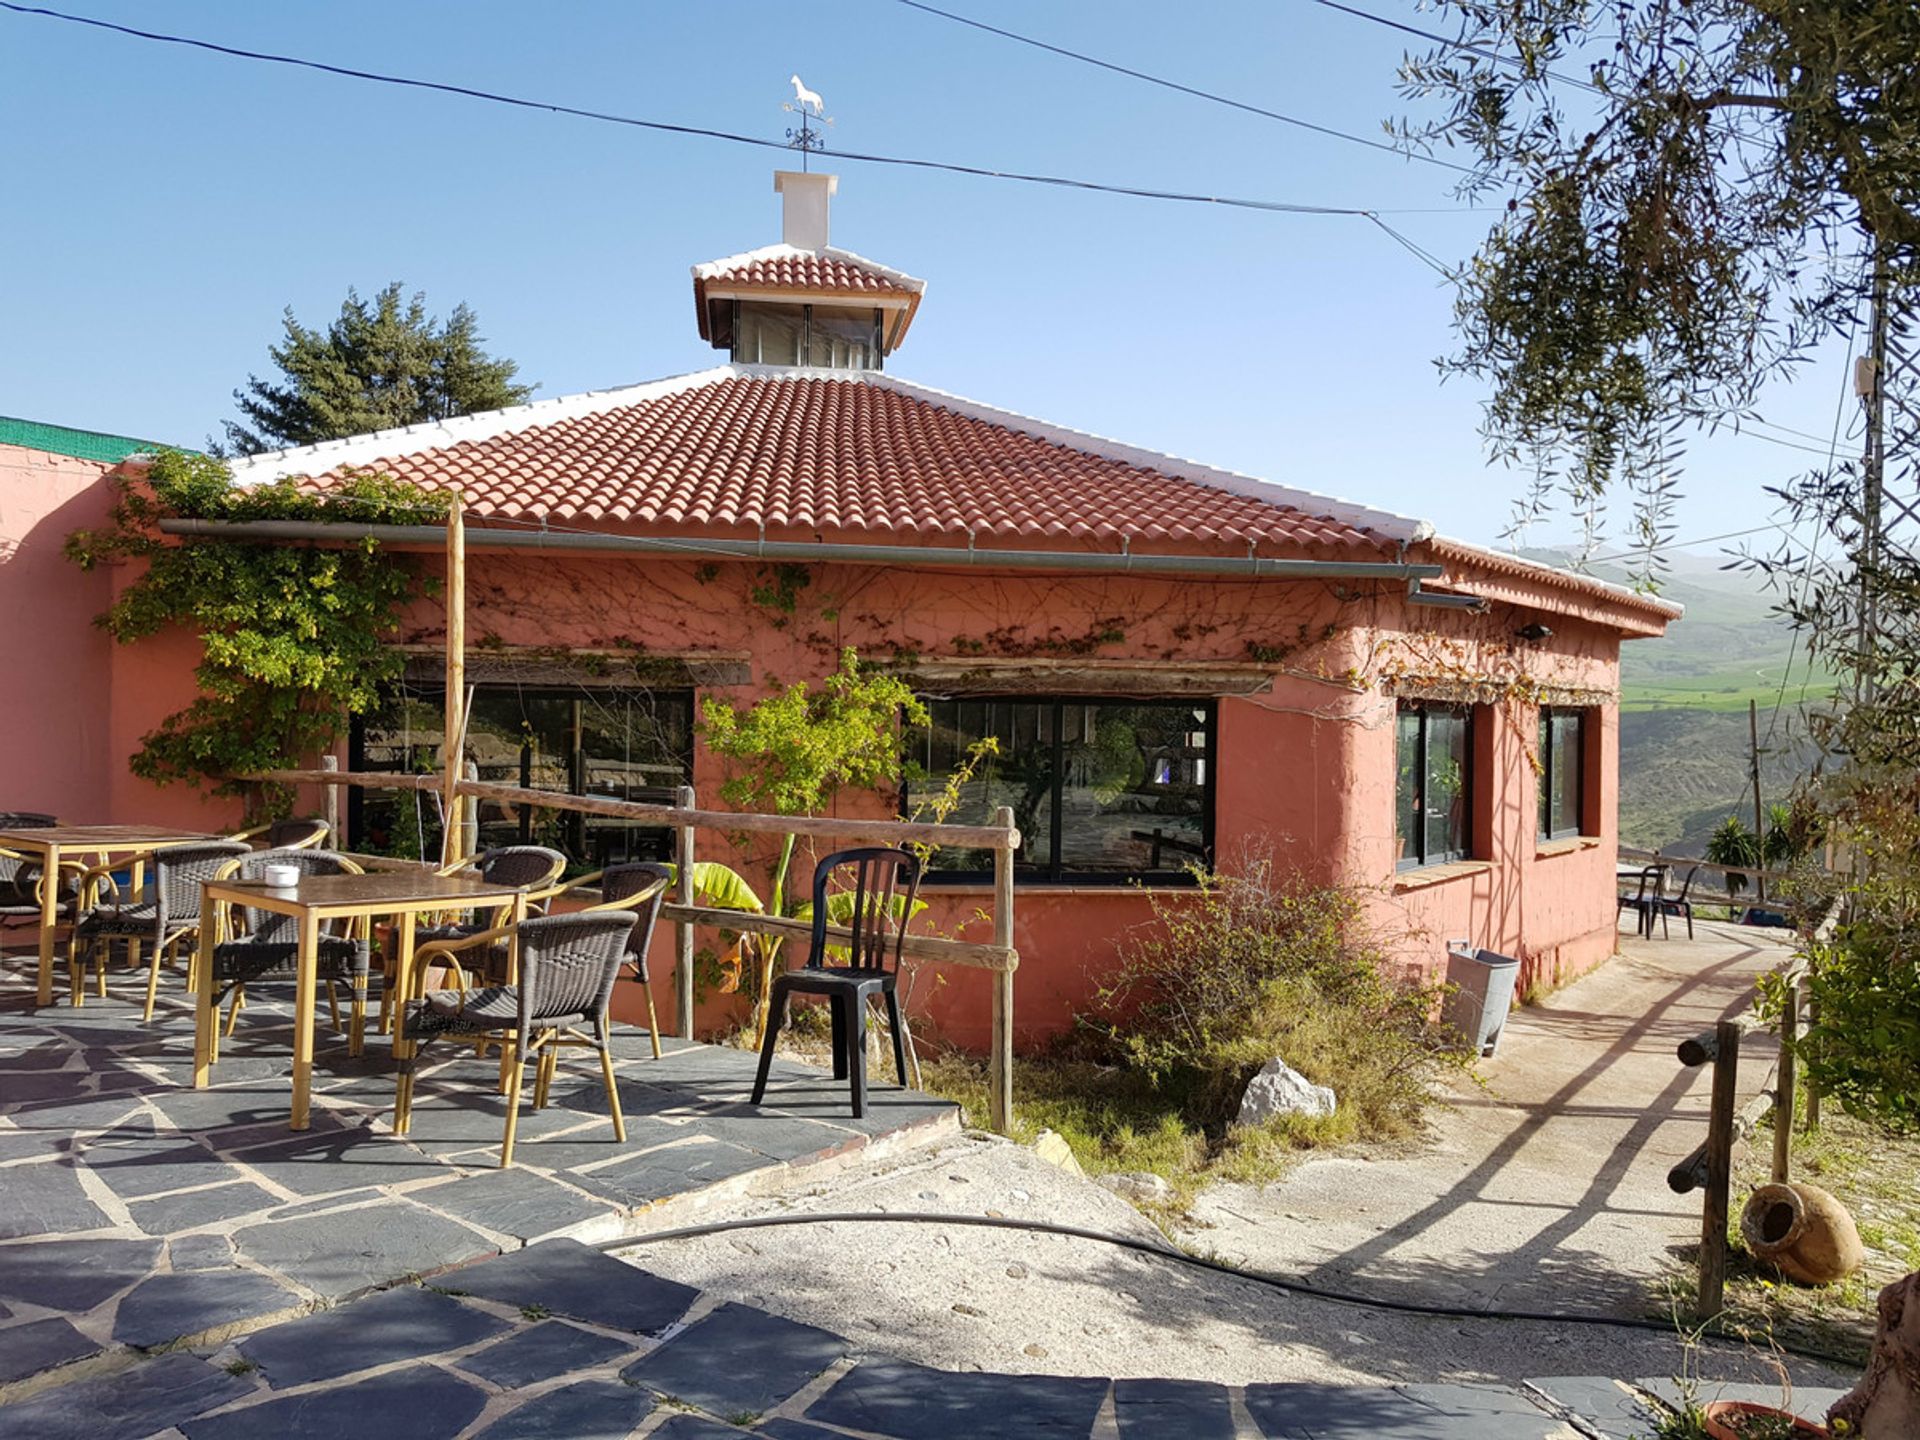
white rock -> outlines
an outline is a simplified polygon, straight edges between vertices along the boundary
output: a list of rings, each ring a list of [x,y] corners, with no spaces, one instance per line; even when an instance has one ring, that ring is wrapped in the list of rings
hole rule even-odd
[[[1248,1084],[1237,1117],[1239,1123],[1245,1125],[1257,1124],[1285,1114],[1324,1116],[1333,1114],[1337,1103],[1334,1091],[1329,1087],[1313,1084],[1278,1057],[1267,1063]]]
[[[1097,1183],[1126,1199],[1137,1202],[1146,1201],[1163,1202],[1171,1198],[1173,1192],[1170,1184],[1160,1176],[1146,1172],[1120,1172],[1100,1176]]]
[[[1040,1158],[1070,1174],[1077,1176],[1083,1175],[1082,1168],[1064,1138],[1049,1129],[1043,1129],[1033,1142],[1033,1148]]]

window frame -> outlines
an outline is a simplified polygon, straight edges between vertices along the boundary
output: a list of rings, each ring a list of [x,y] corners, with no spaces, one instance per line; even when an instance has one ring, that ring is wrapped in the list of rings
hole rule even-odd
[[[1047,804],[1048,860],[1045,866],[1021,863],[1019,850],[1015,852],[1015,881],[1021,885],[1082,888],[1122,888],[1127,886],[1190,887],[1198,883],[1187,868],[1119,872],[1074,870],[1062,865],[1060,843],[1064,827],[1062,802],[1066,779],[1063,709],[1073,704],[1201,710],[1207,765],[1201,788],[1201,865],[1211,872],[1216,848],[1216,809],[1219,768],[1219,705],[1216,697],[1178,697],[1069,693],[1040,694],[995,692],[921,697],[924,703],[959,702],[1021,704],[1052,707],[1051,765],[1053,781]],[[923,875],[922,886],[976,885],[993,879],[993,869],[936,869],[930,865]],[[910,815],[910,780],[904,778],[899,788],[899,815],[904,820]]]
[[[656,688],[615,684],[580,686],[557,684],[532,685],[481,680],[473,686],[476,704],[486,692],[510,692],[525,700],[580,700],[584,694],[647,696],[657,710],[674,704],[683,707],[684,731],[689,741],[681,784],[690,784],[694,760],[694,724],[697,717],[697,694],[693,686]],[[598,869],[586,840],[586,813],[564,812],[570,826],[563,849],[569,851],[569,871]],[[361,786],[347,788],[346,830],[350,847],[358,851],[366,846],[365,796]],[[365,747],[368,715],[353,715],[348,732],[349,770],[368,770]],[[543,792],[576,797],[584,796],[587,768],[583,750],[575,749],[565,759],[569,788]],[[445,692],[439,684],[401,685],[387,691],[388,701],[413,699],[442,704]],[[536,844],[532,834],[534,806],[520,807],[516,844]],[[532,789],[529,747],[522,742],[519,775],[513,783]],[[670,831],[670,827],[635,823],[624,827],[630,831]]]
[[[1475,860],[1478,777],[1477,706],[1453,701],[1401,698],[1396,706],[1393,807],[1393,830],[1397,842],[1405,842],[1399,833],[1400,793],[1399,718],[1410,711],[1419,715],[1417,769],[1424,798],[1429,770],[1430,716],[1439,711],[1463,717],[1465,766],[1462,781],[1462,847],[1459,852],[1445,851],[1436,856],[1427,852],[1426,808],[1422,806],[1416,838],[1416,855],[1395,855],[1395,874],[1399,874]]]
[[[1536,837],[1541,843],[1588,836],[1586,774],[1590,724],[1587,707],[1541,705],[1539,709],[1539,729],[1540,763],[1537,775]],[[1551,820],[1551,803],[1553,767],[1557,760],[1552,719],[1557,716],[1570,716],[1577,722],[1578,740],[1571,759],[1575,824],[1570,828],[1554,829]]]

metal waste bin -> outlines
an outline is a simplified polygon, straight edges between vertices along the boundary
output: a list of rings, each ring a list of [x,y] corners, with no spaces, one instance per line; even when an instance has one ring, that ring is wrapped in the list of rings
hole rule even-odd
[[[1447,982],[1450,988],[1443,1005],[1442,1022],[1460,1036],[1464,1045],[1482,1058],[1494,1056],[1510,1010],[1520,961],[1486,949],[1470,948],[1464,941],[1448,944]]]

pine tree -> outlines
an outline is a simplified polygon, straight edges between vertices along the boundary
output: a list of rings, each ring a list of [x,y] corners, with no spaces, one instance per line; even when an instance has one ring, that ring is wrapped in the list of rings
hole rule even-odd
[[[536,387],[514,383],[516,363],[485,354],[474,313],[462,303],[442,322],[428,315],[423,292],[403,301],[400,281],[385,286],[370,304],[351,289],[338,317],[323,331],[302,326],[289,307],[284,316],[285,340],[268,351],[281,376],[278,381],[250,375],[246,387],[233,393],[243,419],[225,421],[226,449],[240,455],[296,446],[515,405],[525,401]]]

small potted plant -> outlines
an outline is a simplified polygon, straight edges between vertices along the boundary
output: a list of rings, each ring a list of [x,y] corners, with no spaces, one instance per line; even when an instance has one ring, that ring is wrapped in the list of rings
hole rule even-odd
[[[1828,1440],[1830,1433],[1827,1428],[1801,1419],[1788,1410],[1766,1405],[1740,1401],[1720,1400],[1707,1403],[1702,1409],[1703,1429],[1710,1440]]]

